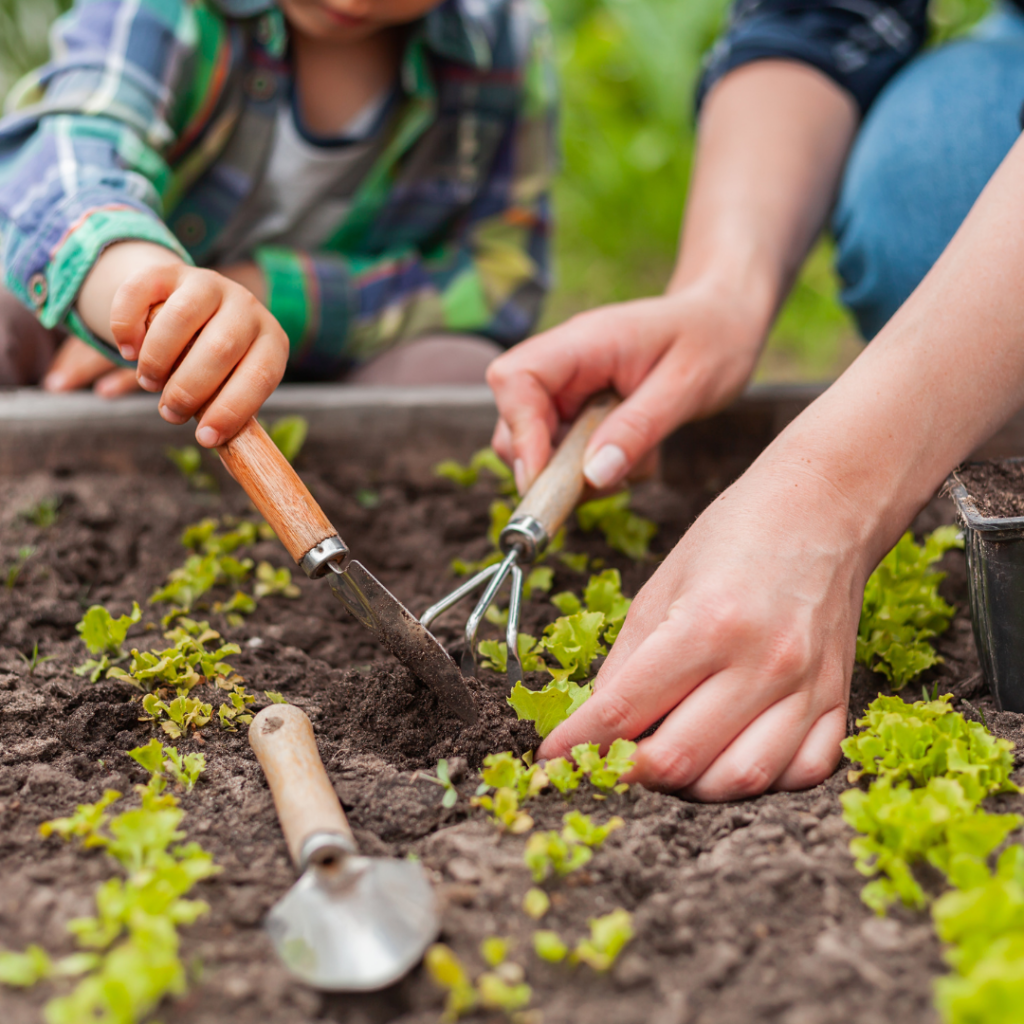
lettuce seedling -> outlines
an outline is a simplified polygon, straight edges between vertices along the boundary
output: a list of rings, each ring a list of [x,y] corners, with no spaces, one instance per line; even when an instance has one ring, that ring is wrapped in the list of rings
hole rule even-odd
[[[871,575],[866,584],[857,640],[856,660],[887,677],[896,691],[926,669],[942,660],[928,641],[946,630],[956,610],[938,595],[938,585],[946,574],[931,571],[931,567],[948,549],[964,546],[956,526],[939,527],[927,537],[923,546],[916,545],[910,532],[905,533]]]
[[[151,773],[151,784],[156,792],[162,792],[168,775],[187,792],[191,792],[198,778],[205,769],[206,764],[204,754],[194,753],[182,756],[175,747],[165,747],[156,739],[152,739],[147,745],[138,747],[128,752],[128,756],[137,761],[143,768]]]
[[[479,643],[478,650],[482,658],[481,667],[503,674],[507,671],[507,660],[508,654],[507,643],[503,641],[485,640]],[[547,666],[540,654],[540,648],[535,637],[525,633],[518,633],[517,644],[524,671],[541,671]]]
[[[590,781],[596,788],[606,791],[625,792],[629,787],[625,784],[619,784],[619,778],[636,765],[632,758],[637,748],[636,743],[619,737],[610,745],[607,755],[601,758],[598,744],[578,744],[571,749],[572,756],[581,771],[589,776]]]
[[[534,950],[538,957],[548,962],[555,963],[563,961],[568,954],[568,948],[557,932],[550,930],[539,930],[534,932],[533,939]]]
[[[524,758],[516,758],[510,751],[487,755],[484,759],[481,775],[483,781],[478,791],[478,795],[490,788],[509,788],[515,790],[518,800],[525,801],[539,794],[548,785],[548,778],[541,766]]]
[[[264,694],[268,701],[274,704],[286,704],[288,703],[284,696],[280,692],[274,691],[264,691]]]
[[[48,528],[55,524],[59,516],[59,510],[61,503],[61,498],[54,496],[47,496],[32,506],[20,512],[21,516],[39,528]]]
[[[551,903],[548,894],[542,889],[531,887],[524,896],[522,907],[523,911],[534,920],[540,920],[550,908]]]
[[[459,793],[449,775],[449,768],[447,760],[443,758],[438,761],[435,777],[422,772],[418,773],[419,777],[441,786],[445,790],[442,799],[442,808],[449,809],[454,807],[458,800]]]
[[[97,659],[88,659],[74,669],[75,674],[81,676],[88,675],[91,682],[97,682],[111,666],[114,660],[123,660],[121,647],[131,626],[141,620],[141,610],[137,602],[133,602],[132,611],[115,619],[106,608],[100,605],[92,605],[75,627],[90,653],[101,656]]]
[[[496,936],[492,936],[483,940],[480,946],[480,954],[484,961],[491,967],[497,967],[506,960],[511,944],[511,940]]]
[[[597,499],[580,505],[576,511],[578,524],[587,533],[597,527],[603,534],[606,542],[613,550],[618,551],[637,561],[648,558],[650,542],[658,531],[655,523],[630,511],[631,494],[627,489],[609,497]]]
[[[7,589],[12,590],[16,585],[19,577],[25,565],[28,561],[36,552],[36,548],[31,545],[23,545],[18,549],[14,563],[8,567],[5,579],[5,585]]]
[[[538,691],[531,690],[522,683],[517,682],[506,702],[515,710],[518,719],[533,721],[537,734],[544,738],[588,699],[591,694],[591,685],[587,683],[581,686],[571,681],[566,681],[560,684],[553,682]]]
[[[534,823],[532,817],[520,808],[520,802],[515,790],[503,787],[496,790],[493,796],[487,794],[471,797],[472,806],[479,806],[490,813],[493,821],[502,831],[507,831],[513,834],[522,834],[533,828]]]
[[[236,732],[238,725],[249,725],[254,717],[250,710],[250,705],[254,703],[256,699],[255,695],[247,693],[242,685],[231,685],[218,682],[219,688],[228,690],[228,702],[221,704],[218,710],[218,717],[221,725],[226,731]]]
[[[947,694],[936,700],[907,703],[899,697],[879,695],[857,722],[862,731],[841,743],[843,752],[850,760],[862,764],[862,770],[848,773],[851,784],[864,776],[877,775],[895,783],[908,779],[921,786],[937,775],[958,779],[969,799],[976,803],[991,794],[1020,791],[1009,777],[1014,768],[1013,743],[993,736],[981,723],[967,720],[951,708],[952,694]]]
[[[266,429],[271,439],[289,463],[293,463],[300,453],[308,435],[308,422],[306,418],[298,415],[292,416],[280,417],[268,425]]]
[[[477,978],[477,989],[480,1005],[486,1009],[500,1010],[510,1017],[528,1005],[532,997],[532,988],[522,980],[522,972],[520,967],[517,972],[507,971],[484,972]],[[517,981],[509,981],[507,975],[517,978]],[[502,965],[506,967],[518,967],[518,965]]]
[[[452,481],[461,487],[468,488],[477,482],[481,471],[486,470],[496,479],[499,493],[510,495],[516,495],[516,488],[512,472],[491,447],[475,452],[467,466],[463,466],[454,460],[445,460],[434,467],[434,474]]]
[[[55,659],[58,655],[40,656],[38,641],[35,641],[31,655],[26,655],[21,652],[17,652],[19,656],[26,665],[30,676],[33,676],[36,668],[40,665],[51,660]]]
[[[625,597],[621,590],[621,575],[617,569],[608,569],[598,575],[592,576],[585,587],[582,601],[571,592],[567,591],[552,596],[551,601],[565,617],[574,615],[584,610],[591,612],[601,612],[604,616],[603,642],[613,644],[631,605],[632,599]]]
[[[577,811],[571,811],[563,816],[563,823],[562,836],[569,843],[580,843],[595,849],[600,847],[611,832],[623,827],[625,823],[622,818],[617,816],[613,817],[604,825],[595,825],[590,817]]]
[[[254,596],[257,601],[275,594],[294,599],[301,597],[301,590],[292,583],[292,576],[290,570],[284,567],[276,569],[267,562],[263,561],[259,563],[256,569],[256,583],[254,587]]]
[[[154,693],[147,693],[141,702],[148,716],[141,717],[139,721],[159,721],[161,729],[173,739],[179,739],[189,728],[198,729],[208,724],[212,716],[212,705],[186,696],[179,696],[169,702],[162,701]],[[164,716],[167,721],[160,721]]]
[[[582,770],[576,767],[567,758],[559,757],[547,761],[544,767],[550,782],[561,794],[565,795],[578,788],[579,783],[583,776]]]
[[[573,953],[573,959],[586,963],[597,971],[606,971],[612,966],[621,950],[634,936],[632,918],[628,911],[619,908],[606,915],[589,920],[590,938],[580,941]]]
[[[441,943],[434,943],[426,952],[423,962],[432,981],[447,992],[442,1022],[455,1022],[463,1015],[474,1009],[478,1003],[478,994],[465,968],[450,947]]]
[[[195,446],[185,446],[178,448],[171,446],[166,446],[164,450],[166,457],[175,465],[190,487],[198,491],[216,492],[218,488],[216,477],[202,469],[202,455],[200,449]]]
[[[565,876],[585,866],[593,858],[593,852],[589,847],[573,840],[567,840],[564,835],[556,831],[534,833],[529,837],[524,853],[524,862],[531,872],[534,881],[538,883],[546,880],[553,872],[560,876]]]
[[[150,652],[141,652],[137,649],[132,649],[132,658],[127,671],[113,666],[108,670],[107,677],[130,682],[141,690],[149,692],[168,687],[173,688],[179,696],[185,696],[197,685],[207,680],[227,689],[242,681],[226,660],[229,656],[240,653],[240,647],[233,643],[224,644],[212,651],[206,649],[205,643],[221,639],[220,634],[208,628],[208,622],[197,623],[189,619],[181,619],[182,625],[164,635],[177,641],[172,648]],[[189,630],[199,630],[198,635],[193,635]]]

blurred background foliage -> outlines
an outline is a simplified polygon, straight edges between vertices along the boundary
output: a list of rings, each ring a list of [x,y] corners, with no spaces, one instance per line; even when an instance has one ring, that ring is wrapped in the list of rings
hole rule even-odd
[[[551,14],[563,94],[562,121],[563,169],[555,189],[557,285],[545,312],[544,325],[553,325],[580,310],[603,303],[659,293],[671,272],[690,172],[694,141],[693,96],[703,58],[727,18],[728,0],[544,0]],[[757,375],[763,380],[821,380],[837,375],[861,350],[854,326],[838,302],[829,244],[823,239],[810,256],[772,334]],[[0,0],[0,96],[21,73],[46,59],[46,26],[70,0]],[[992,0],[932,0],[930,11],[932,42],[939,42],[964,32],[992,8]]]

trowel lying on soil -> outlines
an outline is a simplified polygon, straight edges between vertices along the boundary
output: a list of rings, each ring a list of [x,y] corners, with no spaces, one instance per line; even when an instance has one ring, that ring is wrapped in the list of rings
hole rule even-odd
[[[433,635],[361,563],[351,558],[348,548],[294,470],[255,418],[251,418],[232,439],[216,449],[223,463],[279,537],[283,545],[310,578],[327,577],[335,596],[376,638],[379,644],[438,694],[439,698],[467,724],[474,724],[478,717],[475,701],[457,665]],[[153,305],[146,322],[147,329],[164,304]]]
[[[506,634],[508,680],[511,686],[523,681],[523,670],[518,647],[518,633],[523,587],[522,563],[529,564],[538,558],[578,503],[587,486],[583,473],[584,454],[592,434],[619,402],[619,398],[608,391],[594,397],[583,409],[545,468],[514,511],[498,540],[505,557],[501,562],[487,567],[425,611],[419,622],[427,628],[435,618],[486,582],[487,586],[467,621],[462,656],[462,670],[465,675],[475,675],[476,634],[485,614],[505,579],[511,574],[511,590]]]
[[[292,975],[317,988],[335,991],[373,991],[397,981],[420,960],[429,943],[437,936],[440,925],[434,894],[419,861],[360,856],[346,818],[320,759],[310,721],[303,711],[292,705],[272,705],[258,713],[249,727],[249,739],[266,777],[293,862],[302,875],[289,892],[271,909],[265,924],[279,956]]]

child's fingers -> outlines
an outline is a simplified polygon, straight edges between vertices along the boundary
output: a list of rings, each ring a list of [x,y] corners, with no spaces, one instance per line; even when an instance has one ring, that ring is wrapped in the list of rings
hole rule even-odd
[[[234,296],[227,300],[202,329],[192,347],[164,385],[160,406],[160,414],[167,421],[178,424],[186,423],[215,393],[220,385],[232,372],[261,332],[261,318],[248,308],[248,300],[237,301]]]
[[[104,374],[95,381],[94,390],[100,396],[106,398],[113,398],[139,390],[139,386],[133,369],[114,369]]]
[[[196,432],[196,440],[204,447],[215,447],[229,440],[259,409],[276,387],[284,373],[288,355],[287,336],[273,320],[245,354],[215,399],[204,413]]]
[[[130,274],[117,289],[111,302],[110,313],[110,324],[111,332],[123,358],[130,360],[138,358],[147,337],[147,317],[152,306],[167,300],[181,282],[184,275],[194,273],[194,268],[189,267],[168,251],[168,262],[155,265],[148,265],[145,270]]]
[[[215,274],[194,270],[180,286],[173,292],[153,318],[138,356],[137,378],[144,389],[153,392],[158,391],[165,385],[175,363],[187,345],[218,311],[225,299],[222,283]],[[148,312],[147,306],[142,315],[143,323]]]
[[[113,362],[78,338],[72,336],[67,339],[58,350],[50,367],[42,382],[42,387],[49,392],[60,392],[74,390],[85,387],[93,383],[96,379],[114,368]]]

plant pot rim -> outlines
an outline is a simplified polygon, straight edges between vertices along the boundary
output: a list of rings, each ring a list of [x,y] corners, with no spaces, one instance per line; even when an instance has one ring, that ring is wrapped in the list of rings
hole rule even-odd
[[[1024,516],[1005,517],[993,516],[986,516],[979,512],[965,485],[959,477],[959,471],[967,466],[979,464],[979,460],[972,460],[952,472],[947,479],[943,489],[954,502],[959,523],[967,528],[989,534],[1006,534],[1012,536],[1024,536]],[[1024,463],[1024,457],[1013,457],[989,461]]]

